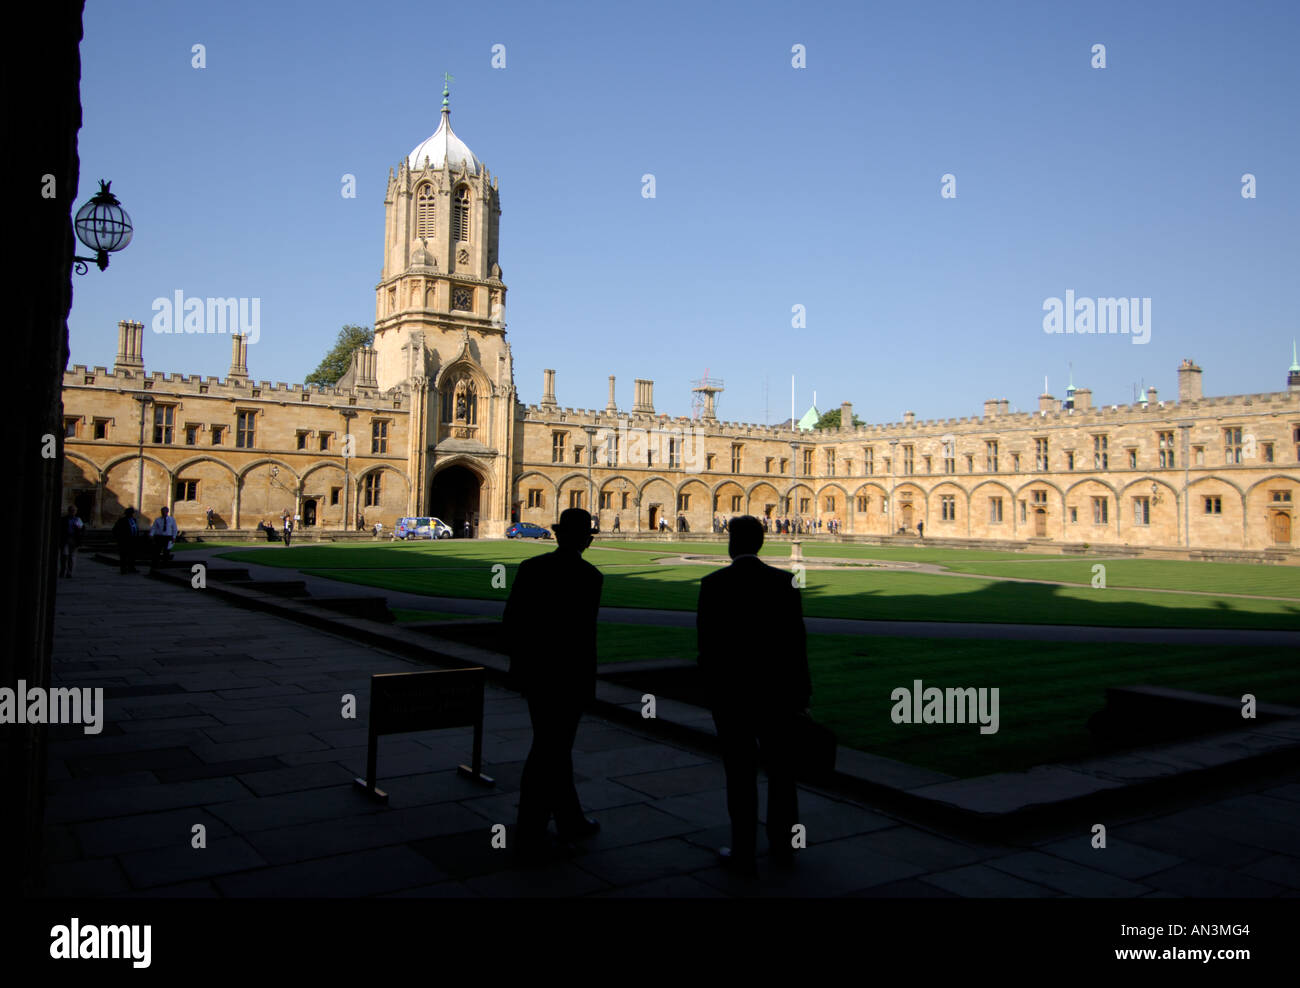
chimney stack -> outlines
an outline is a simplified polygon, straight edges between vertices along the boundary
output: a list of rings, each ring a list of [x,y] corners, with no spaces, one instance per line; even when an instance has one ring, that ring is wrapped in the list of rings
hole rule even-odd
[[[355,352],[357,372],[355,386],[359,388],[377,389],[378,385],[376,372],[377,364],[377,350],[370,347],[362,347]]]
[[[1194,364],[1192,360],[1185,358],[1180,364],[1178,370],[1179,394],[1179,403],[1198,400],[1202,398],[1202,369]]]
[[[246,381],[248,377],[247,360],[247,341],[245,336],[241,334],[232,334],[232,359],[228,374],[228,378]]]
[[[1074,397],[1074,410],[1086,411],[1091,409],[1091,390],[1086,388],[1080,388],[1075,390]]]
[[[846,431],[853,429],[853,420],[852,403],[846,401],[841,403],[841,429]]]
[[[1157,403],[1157,389],[1153,386],[1147,388],[1146,398],[1149,406],[1155,406]]]
[[[1055,400],[1053,396],[1047,393],[1042,393],[1038,399],[1038,405],[1040,413],[1045,412],[1049,412],[1055,410]]]
[[[998,400],[998,415],[1005,415],[1009,414],[1009,400],[1004,398]]]
[[[555,369],[544,369],[544,390],[541,403],[545,407],[556,407],[555,386]]]
[[[983,417],[988,418],[998,415],[998,401],[995,399],[984,400],[983,407]]]
[[[142,344],[143,323],[128,321],[118,321],[119,337],[118,350],[115,360],[114,372],[119,373],[143,373]]]
[[[915,420],[915,416],[914,412],[909,410],[904,412],[903,420],[905,425],[912,425]]]
[[[615,375],[610,375],[608,379],[609,390],[606,411],[612,414],[617,413],[617,407],[615,397]]]
[[[633,414],[654,414],[653,395],[653,380],[641,379],[635,379],[635,400],[632,410]]]

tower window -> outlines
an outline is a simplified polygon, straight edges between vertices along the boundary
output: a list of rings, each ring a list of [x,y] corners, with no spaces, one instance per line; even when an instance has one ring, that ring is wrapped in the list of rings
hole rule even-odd
[[[416,227],[416,235],[421,239],[434,237],[435,221],[435,201],[433,189],[430,184],[426,183],[420,186],[417,192]]]
[[[470,189],[466,186],[461,186],[456,193],[453,214],[453,239],[459,242],[470,242]]]

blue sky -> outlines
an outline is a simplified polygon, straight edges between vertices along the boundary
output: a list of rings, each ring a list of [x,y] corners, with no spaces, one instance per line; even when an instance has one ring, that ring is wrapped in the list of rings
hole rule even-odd
[[[413,4],[90,2],[84,17],[80,204],[108,177],[136,225],[134,242],[104,271],[77,278],[70,320],[72,363],[112,365],[119,318],[151,323],[158,296],[260,297],[262,330],[248,360],[253,378],[297,383],[314,368],[344,323],[373,324],[387,172],[437,127],[443,71],[452,72],[452,127],[501,181],[501,261],[517,387],[525,403],[540,400],[543,368],[555,367],[561,405],[604,408],[609,374],[617,374],[619,406],[631,407],[634,377],[654,378],[657,410],[688,414],[691,380],[707,372],[726,381],[719,417],[762,424],[789,416],[791,374],[798,380],[798,410],[850,400],[869,423],[975,414],[989,396],[1033,408],[1044,381],[1061,397],[1068,367],[1099,403],[1127,402],[1140,382],[1174,398],[1178,360],[1191,356],[1203,367],[1207,395],[1281,390],[1300,322],[1294,295],[1300,256],[1300,3],[819,3],[806,10],[793,3],[494,3],[485,8]],[[1151,298],[1151,337],[1045,334],[1043,302],[1065,294]],[[147,369],[225,375],[229,338],[145,333]],[[1242,198],[1242,174],[1256,176],[1257,198]],[[956,198],[940,197],[942,175],[955,175]],[[206,69],[191,67],[193,44],[206,46]],[[356,199],[341,196],[343,174],[356,175]],[[1106,45],[1106,68],[1090,67],[1096,43]],[[793,45],[806,46],[806,68],[791,67]],[[641,196],[643,174],[655,175],[656,198]],[[506,68],[490,65],[495,44],[505,45]],[[792,327],[794,305],[806,307],[806,327]]]

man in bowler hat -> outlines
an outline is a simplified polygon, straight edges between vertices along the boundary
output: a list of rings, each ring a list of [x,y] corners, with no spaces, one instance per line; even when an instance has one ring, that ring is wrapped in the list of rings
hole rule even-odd
[[[515,845],[517,861],[525,865],[545,858],[552,848],[547,826],[553,815],[560,840],[570,841],[595,835],[600,823],[585,816],[573,780],[572,750],[582,710],[595,698],[596,626],[603,575],[581,556],[592,541],[590,514],[581,508],[566,509],[553,529],[558,543],[555,551],[526,559],[516,573],[503,616],[511,662],[509,676],[527,700],[534,737],[521,779]]]
[[[764,539],[761,523],[751,515],[732,518],[728,526],[730,566],[706,575],[701,582],[697,615],[698,663],[713,713],[723,757],[732,834],[732,845],[718,850],[725,868],[751,878],[756,872],[757,774],[761,759],[769,782],[766,830],[772,862],[785,864],[793,860],[792,832],[798,816],[795,770],[795,720],[810,705],[811,687],[800,595],[789,573],[766,564],[757,557]]]

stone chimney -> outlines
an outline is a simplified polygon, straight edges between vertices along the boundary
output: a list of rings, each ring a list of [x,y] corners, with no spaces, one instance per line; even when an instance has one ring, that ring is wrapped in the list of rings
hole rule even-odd
[[[913,425],[915,421],[915,413],[909,410],[904,412],[903,421],[905,425]]]
[[[247,360],[247,338],[241,334],[232,334],[232,361],[228,373],[228,378],[246,381],[248,377]]]
[[[369,347],[362,347],[355,351],[354,356],[356,363],[357,374],[355,384],[356,388],[374,389],[378,387],[376,368],[377,368],[377,350]]]
[[[617,407],[615,397],[615,375],[610,375],[608,379],[608,400],[606,408],[607,412],[613,414],[617,413]]]
[[[654,414],[653,395],[654,380],[640,379],[635,379],[635,398],[632,410],[633,414]]]
[[[143,373],[142,345],[143,323],[128,321],[118,321],[119,340],[114,369],[115,373]]]
[[[552,408],[556,406],[555,387],[555,369],[544,369],[544,387],[541,405]]]
[[[1194,364],[1191,359],[1184,359],[1180,364],[1178,370],[1179,394],[1179,402],[1185,402],[1198,400],[1202,398],[1202,369]]]
[[[1074,406],[1075,410],[1084,411],[1090,410],[1092,406],[1091,399],[1091,390],[1086,388],[1080,388],[1075,390],[1074,397]]]
[[[851,430],[853,427],[853,421],[852,402],[841,402],[841,430]]]
[[[1157,403],[1157,389],[1152,386],[1147,388],[1146,399],[1149,406],[1155,406]]]
[[[1044,393],[1038,397],[1038,406],[1040,413],[1050,412],[1056,410],[1055,398],[1050,394]]]
[[[984,400],[983,407],[983,417],[988,418],[998,415],[998,400],[994,399]]]
[[[1005,398],[998,400],[998,415],[1005,415],[1009,414],[1009,400]]]

